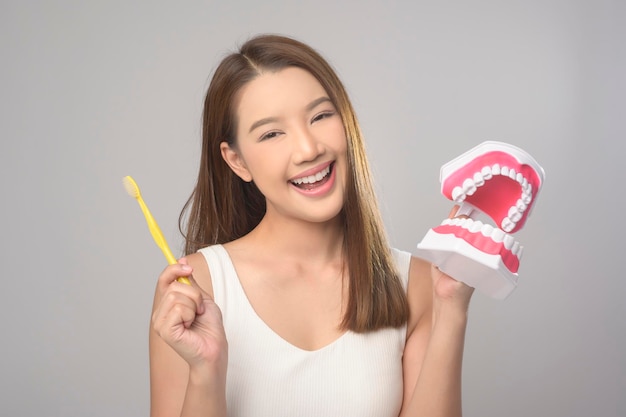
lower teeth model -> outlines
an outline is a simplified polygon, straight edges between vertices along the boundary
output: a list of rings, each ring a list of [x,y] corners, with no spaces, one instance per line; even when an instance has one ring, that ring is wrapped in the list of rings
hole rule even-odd
[[[429,230],[417,247],[416,255],[428,260],[436,265],[445,273],[473,287],[494,298],[504,299],[516,288],[519,268],[523,248],[511,235],[523,227],[535,202],[545,176],[543,168],[526,152],[512,145],[500,142],[489,141],[481,144],[442,166],[440,176],[442,195],[462,205],[456,215],[466,215],[470,218],[445,219],[439,226]],[[495,226],[475,219],[481,211],[496,223]]]

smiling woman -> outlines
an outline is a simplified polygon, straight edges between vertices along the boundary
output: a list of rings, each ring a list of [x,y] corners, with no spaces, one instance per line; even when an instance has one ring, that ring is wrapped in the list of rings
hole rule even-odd
[[[345,90],[329,64],[312,48],[291,38],[261,35],[245,43],[238,52],[227,56],[216,70],[205,99],[202,155],[197,184],[181,217],[187,212],[186,257],[165,269],[157,283],[150,338],[152,416],[191,415],[234,416],[459,416],[461,363],[468,305],[473,289],[437,271],[426,262],[389,247],[374,194],[360,130]],[[177,283],[178,276],[189,276],[192,286]]]
[[[241,89],[235,101],[236,112],[238,116],[237,141],[230,146],[226,141],[221,144],[222,156],[234,172],[244,181],[253,182],[266,199],[266,218],[289,213],[293,218],[304,217],[311,221],[327,221],[337,216],[343,207],[345,189],[347,141],[341,118],[320,83],[308,71],[293,67],[275,71],[265,71]]]

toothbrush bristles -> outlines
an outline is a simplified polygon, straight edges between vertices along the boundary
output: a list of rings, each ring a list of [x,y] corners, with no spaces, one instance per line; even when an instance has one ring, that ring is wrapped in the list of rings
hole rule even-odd
[[[129,176],[127,176],[123,178],[123,184],[125,188],[127,193],[132,197],[134,198],[138,198],[140,196],[140,192],[138,187],[135,181]]]

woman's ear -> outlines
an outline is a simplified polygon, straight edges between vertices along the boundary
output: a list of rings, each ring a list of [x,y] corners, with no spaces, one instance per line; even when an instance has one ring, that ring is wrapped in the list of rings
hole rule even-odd
[[[233,149],[227,142],[220,142],[220,148],[222,157],[236,175],[240,177],[243,181],[248,182],[252,182],[252,176],[248,170],[245,162],[237,150]]]

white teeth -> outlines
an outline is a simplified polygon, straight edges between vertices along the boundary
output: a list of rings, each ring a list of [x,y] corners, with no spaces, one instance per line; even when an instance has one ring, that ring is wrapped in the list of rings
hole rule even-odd
[[[520,259],[523,247],[519,242],[515,240],[513,236],[505,233],[502,229],[498,228],[486,223],[468,218],[447,218],[442,221],[441,225],[461,227],[471,233],[481,233],[484,237],[489,238],[496,243],[502,243],[505,248],[510,251]]]
[[[297,185],[302,184],[309,184],[314,183],[321,180],[330,173],[330,165],[324,169],[316,174],[292,180],[292,184],[293,183]]]
[[[510,232],[515,227],[515,223],[511,221],[512,220],[507,217],[505,217],[502,221],[501,226],[502,230],[503,230],[506,232]]]
[[[511,247],[511,252],[515,255],[517,254],[521,245],[520,245],[518,241],[515,241],[513,244],[512,249]]]
[[[475,221],[471,223],[469,228],[470,232],[475,233],[477,233],[481,231],[483,225],[482,222],[478,221]]]
[[[461,185],[453,188],[451,195],[452,200],[458,203],[462,203],[470,196],[476,193],[478,188],[483,186],[489,180],[495,176],[502,176],[507,177],[519,184],[522,190],[520,197],[513,206],[509,209],[508,216],[502,220],[501,225],[502,229],[507,232],[511,232],[516,226],[521,219],[533,200],[532,191],[532,186],[522,173],[517,171],[513,168],[501,165],[497,163],[490,166],[484,166],[479,172],[475,172],[473,176],[465,179]]]
[[[517,223],[521,218],[522,217],[522,213],[519,212],[516,206],[514,206],[510,208],[508,213],[508,217],[513,223]]]
[[[532,184],[528,183],[524,189],[523,191],[530,195],[532,195]]]
[[[521,245],[520,245],[516,254],[517,258],[521,260],[523,252],[524,247]]]
[[[452,199],[457,202],[462,202],[465,198],[466,197],[461,187],[458,186],[454,188],[452,192]]]
[[[473,180],[476,186],[479,187],[483,185],[484,185],[485,181],[482,175],[478,172],[477,171],[474,175]]]
[[[503,242],[504,247],[509,250],[511,250],[515,242],[514,238],[510,235],[506,234],[508,235],[505,235]]]
[[[486,237],[490,237],[493,233],[494,231],[494,227],[489,224],[484,224],[481,229],[481,233]]]
[[[472,195],[476,192],[477,188],[475,184],[472,180],[472,179],[467,178],[463,183],[463,190],[466,195]]]
[[[502,229],[496,228],[494,228],[494,229],[491,236],[493,240],[497,243],[501,243],[504,239],[505,233]]]

